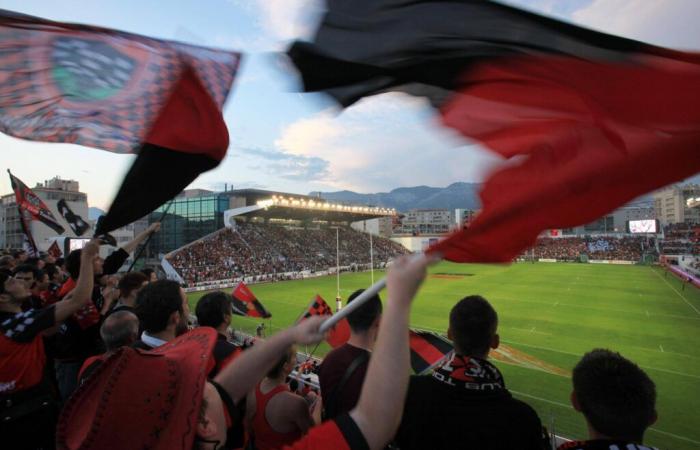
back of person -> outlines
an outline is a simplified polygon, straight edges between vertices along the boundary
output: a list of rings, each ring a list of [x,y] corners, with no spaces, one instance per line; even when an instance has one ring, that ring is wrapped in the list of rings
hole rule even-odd
[[[255,391],[256,410],[251,421],[251,427],[254,438],[254,445],[257,450],[268,450],[279,449],[296,441],[302,436],[302,432],[292,424],[289,430],[283,430],[279,431],[272,426],[269,419],[271,413],[276,407],[275,403],[282,399],[276,397],[290,392],[287,384],[277,386],[267,392],[262,392],[260,384],[257,384]]]

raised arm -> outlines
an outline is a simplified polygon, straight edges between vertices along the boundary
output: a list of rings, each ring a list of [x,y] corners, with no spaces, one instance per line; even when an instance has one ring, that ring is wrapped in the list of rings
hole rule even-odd
[[[349,413],[360,429],[371,449],[381,449],[391,440],[399,426],[408,386],[410,367],[409,338],[408,326],[411,303],[426,274],[426,267],[430,261],[427,257],[418,258],[407,256],[396,260],[389,270],[387,277],[387,301],[380,323],[377,340],[370,361],[362,390],[357,406]]]
[[[99,239],[91,239],[82,250],[79,276],[75,287],[66,298],[56,303],[55,308],[55,323],[61,323],[91,301],[92,294],[94,283],[94,272],[93,261],[97,257],[99,250]]]
[[[256,344],[251,348],[245,351],[217,375],[214,380],[222,386],[236,403],[246,396],[274,365],[291,345],[298,344],[305,345],[314,344],[321,341],[324,336],[319,331],[320,324],[324,321],[325,317],[315,317],[306,320],[299,324],[279,332],[266,340]]]

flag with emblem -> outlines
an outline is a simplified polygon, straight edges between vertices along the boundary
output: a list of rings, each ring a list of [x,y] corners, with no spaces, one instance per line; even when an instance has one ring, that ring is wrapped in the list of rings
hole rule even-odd
[[[73,212],[64,199],[62,199],[57,202],[57,207],[59,214],[63,217],[70,227],[73,232],[76,236],[82,236],[91,226],[81,217]]]
[[[156,39],[99,27],[62,23],[0,10],[0,131],[19,138],[37,141],[71,143],[121,153],[138,154],[107,214],[98,223],[96,234],[106,233],[144,216],[180,192],[201,173],[216,167],[225,155],[229,140],[221,110],[231,88],[240,60],[239,53]]]
[[[47,253],[51,256],[55,258],[59,258],[62,257],[63,253],[59,246],[57,241],[54,241],[49,247],[47,251]]]
[[[419,330],[410,330],[409,340],[411,367],[416,374],[422,373],[434,366],[439,362],[444,359],[447,354],[453,350],[453,346],[448,340],[437,334],[429,331]]]
[[[345,107],[364,97],[392,90],[426,98],[441,116],[443,123],[509,161],[487,175],[480,193],[482,209],[469,226],[429,249],[457,262],[507,262],[534,244],[542,230],[566,228],[588,223],[643,194],[700,172],[698,149],[700,139],[700,54],[673,50],[590,30],[490,0],[396,0],[352,1],[330,0],[313,42],[295,42],[288,52],[299,71],[306,91],[323,91]]]
[[[232,310],[234,314],[245,316],[260,318],[268,318],[272,317],[271,315],[244,282],[240,282],[233,291],[231,297]]]
[[[335,348],[345,344],[350,337],[350,328],[346,318],[344,318],[329,330],[326,340],[331,347]],[[321,296],[317,294],[304,312],[297,321],[298,322],[313,316],[330,316],[333,314],[332,310],[325,300]]]

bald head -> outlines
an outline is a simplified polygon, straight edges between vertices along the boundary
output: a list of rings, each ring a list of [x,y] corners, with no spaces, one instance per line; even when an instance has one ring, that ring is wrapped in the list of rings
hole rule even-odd
[[[139,321],[136,315],[128,311],[117,311],[106,318],[100,329],[100,334],[108,352],[113,351],[123,346],[129,346],[134,343],[138,339]]]

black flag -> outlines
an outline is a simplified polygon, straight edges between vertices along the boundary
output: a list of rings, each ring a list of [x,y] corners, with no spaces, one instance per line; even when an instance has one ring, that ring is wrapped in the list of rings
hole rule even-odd
[[[58,201],[57,206],[59,212],[69,225],[72,230],[76,236],[82,236],[91,226],[81,217],[73,212],[67,204],[65,200],[62,199]]]

